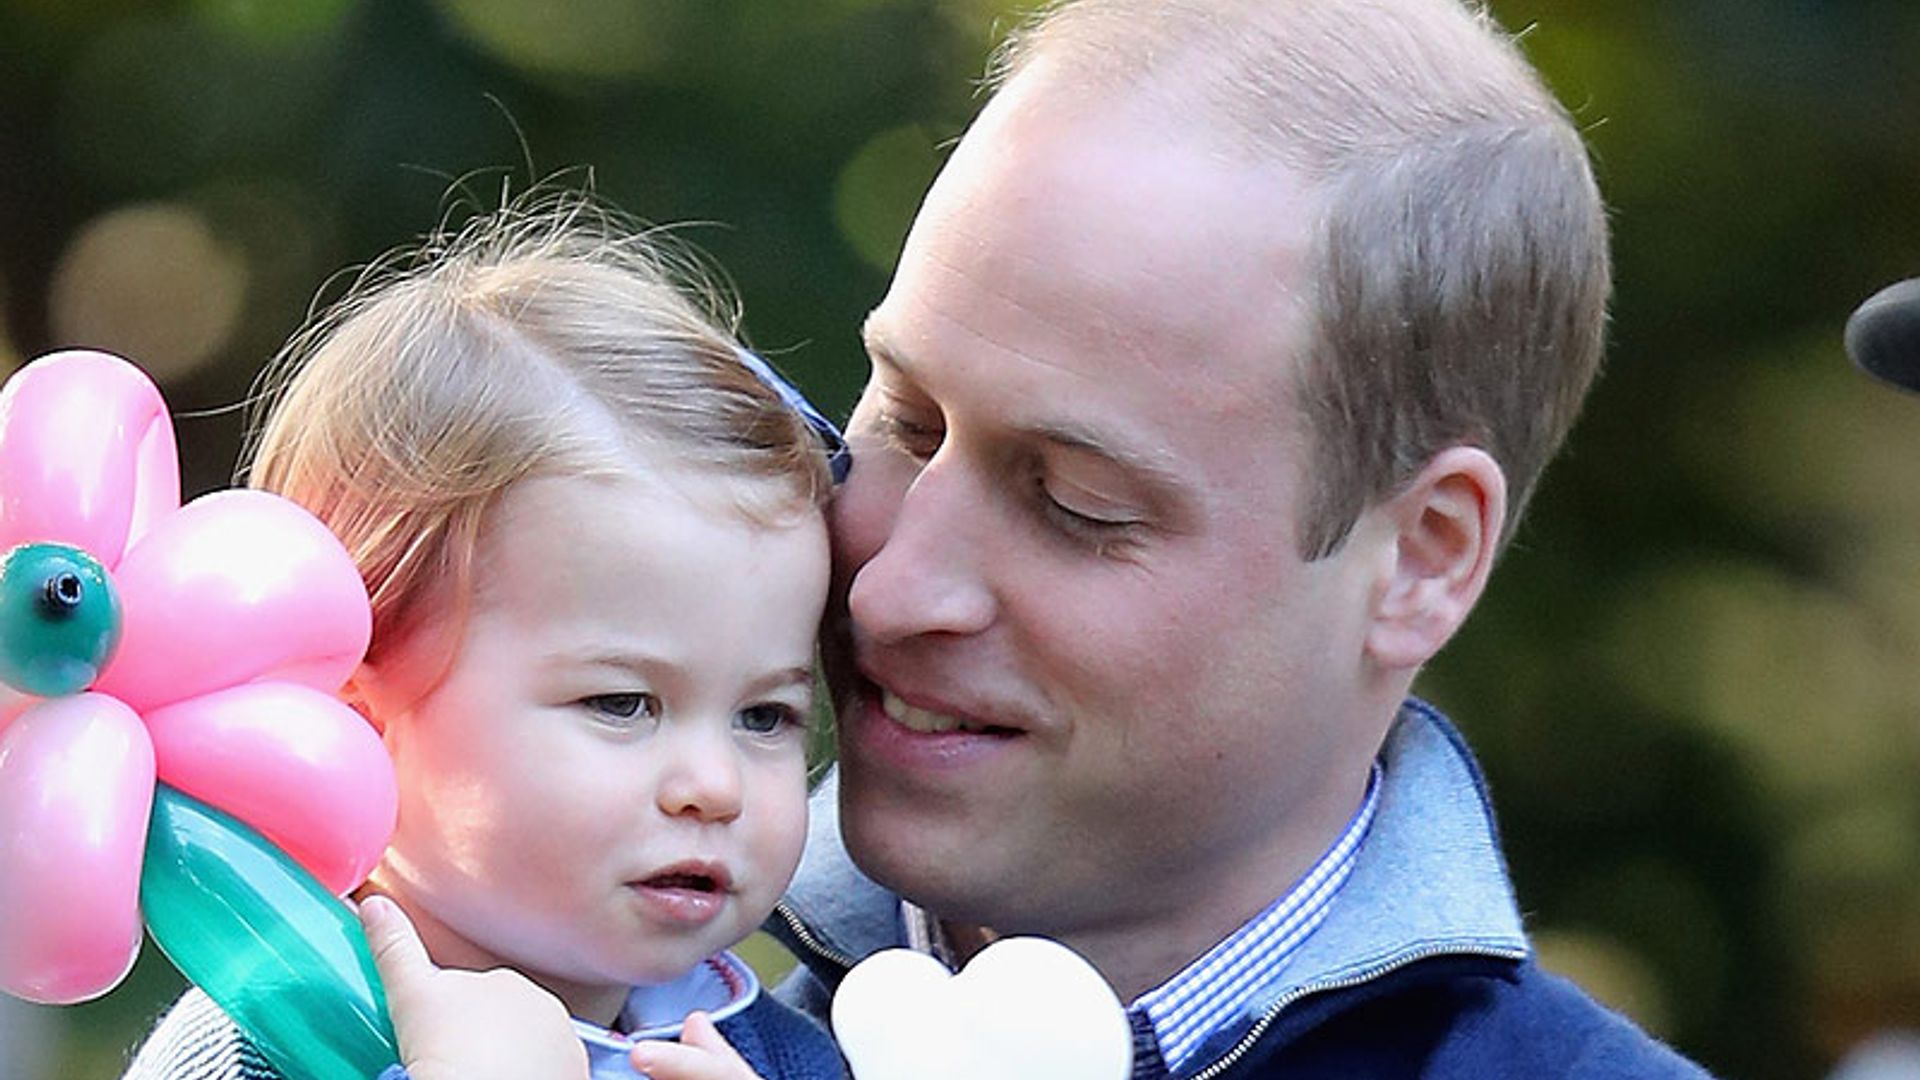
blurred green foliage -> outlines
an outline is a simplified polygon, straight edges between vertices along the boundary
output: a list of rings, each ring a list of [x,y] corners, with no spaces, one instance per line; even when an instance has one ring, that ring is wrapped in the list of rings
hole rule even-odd
[[[1467,633],[1423,676],[1421,689],[1457,715],[1484,756],[1525,907],[1548,958],[1727,1077],[1812,1077],[1874,1029],[1920,1026],[1920,486],[1920,403],[1866,382],[1840,354],[1840,326],[1853,306],[1883,283],[1920,273],[1920,7],[1909,0],[1507,0],[1494,3],[1587,129],[1615,217],[1618,288],[1609,369]],[[863,376],[855,328],[878,295],[918,197],[978,102],[974,88],[996,26],[1013,4],[981,0],[0,0],[0,361],[79,343],[126,352],[157,373],[176,411],[189,495],[229,483],[251,379],[341,271],[416,237],[457,204],[486,205],[557,173],[652,221],[668,223],[725,268],[745,305],[750,339],[842,415]],[[110,1078],[180,980],[150,948],[129,983],[100,1001],[67,1009],[0,1006],[0,1072],[12,1077]]]

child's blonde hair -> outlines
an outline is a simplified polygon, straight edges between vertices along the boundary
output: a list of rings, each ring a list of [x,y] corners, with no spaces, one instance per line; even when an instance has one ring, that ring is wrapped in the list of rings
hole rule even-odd
[[[581,194],[521,202],[436,233],[416,249],[392,255],[362,274],[348,294],[293,339],[267,369],[262,398],[267,410],[249,450],[248,484],[282,494],[305,506],[338,535],[362,572],[373,607],[372,664],[437,603],[450,603],[463,620],[481,525],[489,507],[512,483],[531,475],[603,475],[632,469],[635,459],[769,480],[752,488],[770,497],[740,510],[763,522],[822,503],[831,487],[823,452],[807,423],[739,359],[736,320],[692,263]]]

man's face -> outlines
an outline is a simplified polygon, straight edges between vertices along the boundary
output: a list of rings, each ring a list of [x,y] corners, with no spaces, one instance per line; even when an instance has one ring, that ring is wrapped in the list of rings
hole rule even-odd
[[[1362,641],[1381,545],[1362,543],[1310,564],[1297,555],[1307,445],[1287,389],[1301,346],[1311,200],[1288,172],[1229,155],[1146,112],[1061,98],[1030,71],[1001,93],[957,151],[919,215],[890,290],[866,326],[873,373],[848,427],[857,463],[834,508],[836,604],[827,657],[840,711],[844,830],[853,857],[878,879],[948,919],[1085,941],[1166,918],[1235,924],[1286,887],[1355,806],[1378,732],[1354,720],[1368,703]]]

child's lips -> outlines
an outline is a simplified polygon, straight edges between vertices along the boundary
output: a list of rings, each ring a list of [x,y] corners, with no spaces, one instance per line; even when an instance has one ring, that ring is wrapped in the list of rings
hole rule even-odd
[[[708,922],[721,912],[732,890],[733,882],[729,871],[723,864],[699,861],[690,861],[672,865],[630,883],[630,887],[650,911],[670,921],[693,925]]]

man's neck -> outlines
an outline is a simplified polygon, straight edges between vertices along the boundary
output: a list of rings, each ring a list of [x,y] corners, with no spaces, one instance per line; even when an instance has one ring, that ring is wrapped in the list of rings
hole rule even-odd
[[[1003,936],[988,927],[942,920],[940,924],[947,946],[952,952],[955,960],[962,966],[987,946]]]
[[[1207,939],[1206,944],[1195,947],[1131,933],[1062,936],[1060,940],[1095,967],[1108,982],[1122,1002],[1128,1005],[1152,988],[1159,986],[1192,962],[1233,929]],[[939,924],[956,961],[962,965],[1002,935],[993,929],[971,924],[943,921]]]
[[[1135,909],[1130,918],[1054,930],[1020,931],[1044,933],[1073,949],[1100,971],[1124,1003],[1131,1004],[1148,992],[1164,984],[1292,890],[1346,830],[1365,795],[1364,780],[1349,795],[1345,792],[1328,803],[1294,844],[1268,849],[1262,862],[1241,866],[1239,873],[1222,875],[1210,888],[1197,894],[1189,890],[1163,897],[1163,903]],[[992,942],[1015,931],[948,920],[938,921],[951,960],[961,966]]]
[[[1257,907],[1251,908],[1244,917],[1223,926],[1209,922],[1195,932],[1175,933],[1171,922],[1161,919],[1137,929],[1117,929],[1088,933],[1051,935],[1095,966],[1124,1003],[1130,1004],[1150,990],[1162,985],[1274,900],[1270,896]],[[972,957],[1005,935],[993,928],[944,920],[938,922],[946,956],[957,968],[965,965]]]

